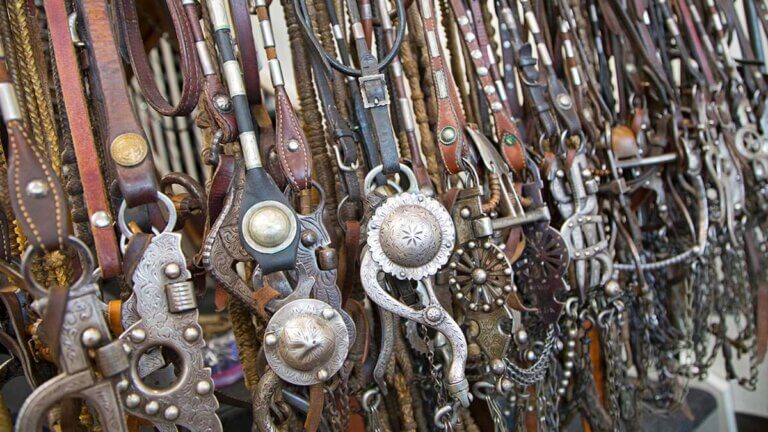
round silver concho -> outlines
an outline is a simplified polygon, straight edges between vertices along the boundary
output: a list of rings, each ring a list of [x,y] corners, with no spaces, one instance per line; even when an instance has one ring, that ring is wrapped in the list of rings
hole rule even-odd
[[[338,312],[325,302],[313,299],[300,299],[290,302],[278,310],[270,320],[266,328],[264,344],[266,359],[270,366],[281,379],[296,385],[310,385],[323,382],[335,374],[341,367],[349,349],[349,337],[344,321]]]
[[[368,244],[373,259],[383,271],[401,279],[419,280],[435,274],[448,260],[455,241],[455,229],[449,213],[438,201],[420,193],[403,193],[387,199],[376,209],[368,225]]]

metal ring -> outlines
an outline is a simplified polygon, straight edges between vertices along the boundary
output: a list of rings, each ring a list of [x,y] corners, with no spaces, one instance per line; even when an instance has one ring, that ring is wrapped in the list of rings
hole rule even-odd
[[[162,232],[172,231],[176,224],[177,215],[173,201],[166,195],[161,192],[157,192],[157,197],[166,207],[168,211],[168,218],[167,223]],[[118,212],[117,223],[122,235],[126,241],[134,235],[129,228],[125,219],[125,212],[127,208],[126,200],[123,200]]]
[[[447,429],[448,425],[452,424],[454,420],[457,413],[451,405],[445,405],[437,409],[432,420],[438,429],[443,430]]]
[[[406,164],[399,163],[400,172],[404,174],[409,182],[407,192],[414,192],[418,191],[418,184],[414,173]],[[378,165],[369,171],[364,180],[363,190],[369,193],[375,189],[372,187],[375,177],[383,171],[383,165]],[[401,187],[395,183],[388,181],[387,183],[398,191],[398,193],[402,193],[403,191]]]
[[[477,381],[472,387],[472,394],[480,400],[485,400],[487,399],[497,392],[495,385],[486,381]]]
[[[369,413],[378,408],[382,400],[381,395],[379,389],[374,388],[367,391],[363,394],[362,403],[364,409]]]
[[[74,287],[80,285],[88,278],[92,277],[96,266],[94,258],[86,244],[81,240],[74,236],[70,235],[65,239],[63,243],[75,249],[79,249],[81,259],[80,262],[82,269],[81,275],[79,279],[70,286]],[[22,257],[21,267],[23,276],[26,283],[25,289],[31,293],[34,297],[41,299],[48,296],[48,290],[37,282],[32,274],[32,269],[31,260],[36,252],[41,250],[30,245],[25,251]]]

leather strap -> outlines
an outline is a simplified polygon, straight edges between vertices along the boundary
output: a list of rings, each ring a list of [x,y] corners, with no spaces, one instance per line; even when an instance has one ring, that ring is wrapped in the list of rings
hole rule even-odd
[[[346,305],[349,300],[354,288],[356,278],[352,276],[357,274],[357,261],[360,255],[360,246],[361,226],[359,221],[353,219],[346,221],[345,250],[344,271],[340,271],[339,275],[342,279],[341,288],[342,286],[342,308]]]
[[[304,425],[305,432],[316,432],[321,422],[324,402],[324,384],[321,383],[310,385],[309,396],[309,409],[307,413]]]
[[[286,91],[279,60],[278,60],[269,12],[265,3],[257,3],[256,10],[262,32],[262,37],[270,70],[275,96],[275,113],[276,119],[275,132],[276,138],[275,145],[281,168],[292,188],[298,191],[305,190],[310,187],[311,175],[311,158],[306,137]]]
[[[196,51],[193,33],[181,0],[166,0],[165,2],[171,17],[177,40],[180,57],[180,64],[182,79],[182,88],[178,103],[174,105],[167,101],[160,91],[155,81],[153,72],[146,54],[135,2],[134,0],[118,0],[114,2],[116,13],[116,17],[122,41],[127,51],[134,74],[139,84],[142,93],[150,106],[164,116],[184,116],[190,114],[197,105],[201,89],[201,73]]]
[[[215,60],[209,50],[200,23],[200,16],[196,2],[192,1],[184,1],[184,7],[195,44],[203,78],[202,89],[204,98],[203,99],[209,113],[220,131],[219,143],[227,143],[237,139],[238,130],[231,102],[224,86],[214,66]]]
[[[151,152],[141,126],[136,119],[128,90],[128,85],[116,47],[116,38],[113,32],[108,5],[105,0],[77,0],[76,4],[78,9],[78,15],[84,22],[82,35],[87,44],[91,99],[95,109],[94,113],[106,154],[111,156],[112,164],[122,195],[129,207],[156,202],[158,186]]]
[[[65,1],[45,0],[45,5],[50,37],[53,48],[71,135],[88,215],[99,265],[103,277],[107,279],[117,276],[121,270],[120,257],[109,202],[104,187],[104,181],[99,163],[99,157],[79,66],[76,52],[72,43]]]
[[[473,30],[470,15],[461,0],[451,0],[451,5],[460,30],[464,37],[462,38],[466,47],[470,54],[475,72],[492,113],[495,124],[497,138],[503,154],[507,162],[515,171],[519,172],[526,168],[524,148],[517,127],[503,104],[490,72],[491,65],[487,62],[487,54],[480,45],[479,40],[487,40],[487,35],[483,34],[485,30],[478,28]]]
[[[259,65],[257,56],[256,45],[254,40],[251,16],[249,4],[249,0],[229,0],[240,61],[243,66],[243,78],[245,85],[245,90],[248,101],[250,105],[260,105],[262,101],[261,87],[259,71]]]
[[[462,113],[455,82],[446,62],[439,36],[434,5],[430,2],[420,1],[418,5],[426,39],[426,45],[429,53],[431,69],[434,83],[438,114],[436,125],[438,141],[438,146],[446,171],[451,174],[455,174],[463,170],[461,167],[465,144],[465,137],[464,133],[465,121]]]

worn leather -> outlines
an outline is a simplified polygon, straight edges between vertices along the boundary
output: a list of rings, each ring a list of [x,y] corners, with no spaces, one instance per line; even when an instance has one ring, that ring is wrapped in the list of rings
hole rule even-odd
[[[283,86],[275,87],[276,109],[276,149],[280,165],[289,183],[294,190],[303,190],[309,188],[311,177],[311,159],[308,146],[304,132]],[[298,148],[294,151],[289,150],[289,141],[298,144]]]
[[[105,0],[76,1],[78,16],[82,18],[83,28],[81,35],[87,43],[91,101],[94,107],[94,117],[99,126],[100,140],[104,148],[104,154],[109,155],[112,143],[115,138],[126,133],[134,133],[144,137],[143,129],[136,118],[128,90],[128,85],[117,49],[116,38],[112,28],[109,6]],[[129,207],[154,202],[157,197],[158,185],[151,150],[140,164],[128,167],[122,166],[112,161],[110,165],[117,179],[121,192]]]
[[[83,191],[83,195],[89,217],[99,211],[105,213],[113,220],[99,161],[99,156],[91,122],[88,104],[76,53],[71,40],[68,23],[68,14],[65,3],[53,0],[45,0],[45,5],[50,37],[55,58],[71,136]],[[107,279],[117,276],[121,270],[120,255],[113,223],[103,227],[98,227],[90,223],[96,254],[103,278]]]

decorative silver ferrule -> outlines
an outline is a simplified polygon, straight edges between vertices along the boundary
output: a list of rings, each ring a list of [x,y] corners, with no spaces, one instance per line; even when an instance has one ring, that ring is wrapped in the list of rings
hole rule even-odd
[[[261,30],[263,42],[265,48],[275,47],[275,40],[270,20],[260,20],[259,25]]]
[[[13,85],[7,82],[0,83],[0,111],[2,111],[4,121],[7,122],[11,120],[21,120],[21,114]]]
[[[239,136],[240,143],[244,161],[246,169],[258,168],[262,166],[261,158],[259,154],[257,138],[254,131],[250,131],[246,132],[242,132]]]
[[[223,30],[229,30],[231,26],[227,8],[225,0],[209,0],[209,10],[214,31]]]
[[[272,59],[268,61],[269,69],[272,83],[274,87],[284,86],[285,84],[280,62],[276,59]]]
[[[241,68],[237,60],[233,59],[228,61],[223,64],[223,71],[230,92],[230,96],[232,97],[240,95],[246,95],[245,91]]]
[[[213,65],[213,61],[205,41],[199,41],[195,44],[200,62],[202,71],[205,76],[211,75],[215,73],[215,69]]]

